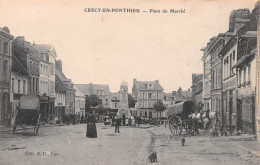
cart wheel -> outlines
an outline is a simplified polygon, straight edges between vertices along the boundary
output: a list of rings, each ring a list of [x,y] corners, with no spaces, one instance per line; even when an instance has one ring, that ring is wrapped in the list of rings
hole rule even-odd
[[[192,121],[192,123],[188,123],[187,125],[187,122],[184,126],[185,129],[188,134],[194,134],[195,132],[195,125]]]
[[[169,128],[172,134],[175,135],[180,135],[182,131],[182,124],[178,116],[174,116],[170,118],[169,121]]]
[[[37,121],[37,124],[35,126],[34,131],[36,135],[38,134],[40,123],[40,118],[41,116],[40,113]]]
[[[13,133],[14,135],[16,130],[17,124],[16,117],[14,122],[13,129]]]

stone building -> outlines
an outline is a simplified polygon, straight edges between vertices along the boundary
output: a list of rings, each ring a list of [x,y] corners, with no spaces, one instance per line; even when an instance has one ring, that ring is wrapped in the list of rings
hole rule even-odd
[[[212,43],[215,41],[216,37],[212,37],[210,40],[210,42],[208,42],[206,47],[201,49],[202,52],[203,50],[203,56],[201,60],[203,61],[203,89],[202,93],[203,105],[203,110],[210,110],[211,108],[211,57],[210,52]]]
[[[86,96],[82,93],[80,91],[77,87],[78,86],[74,86],[75,92],[76,90],[75,95],[75,115],[79,116],[82,117],[80,116],[85,116],[85,100]]]
[[[4,28],[0,28],[0,126],[9,126],[11,125],[10,96],[11,67],[12,55],[12,41],[14,37],[15,36],[11,35],[9,29],[6,27],[2,27]]]
[[[124,115],[127,117],[131,116],[130,109],[129,111],[128,96],[128,83],[126,82],[122,82],[120,86],[119,99],[119,103],[117,115],[121,116]]]
[[[136,101],[135,107],[137,110],[137,115],[140,116],[152,118],[154,118],[158,115],[154,108],[154,104],[159,101],[162,102],[163,102],[163,89],[159,83],[159,80],[151,81],[138,81],[135,79],[133,79],[132,96],[133,96],[135,101]]]
[[[100,104],[99,106],[104,108],[108,110],[109,108],[110,110],[111,91],[110,93],[109,85],[103,84],[95,84],[89,83],[91,84],[75,84],[80,91],[82,93],[87,96],[94,94],[98,96],[100,100]]]
[[[222,68],[221,59],[219,56],[220,51],[222,50],[225,44],[224,34],[222,33],[220,33],[211,44],[209,50],[209,51],[211,58],[211,105],[210,110],[214,112],[221,112],[222,102],[221,88],[222,86]]]
[[[255,6],[255,7],[252,12],[252,13],[255,17],[257,20],[257,48],[258,52],[255,56],[256,60],[256,107],[255,105],[256,111],[256,127],[257,139],[260,140],[260,105],[259,107],[260,99],[259,95],[260,93],[260,87],[259,89],[260,83],[260,39],[259,41],[260,32],[259,28],[260,28],[259,20],[260,12],[260,1],[258,1]]]
[[[62,62],[61,60],[57,60],[56,63],[55,68],[56,66],[55,73],[56,75],[61,81],[66,90],[65,99],[65,115],[75,114],[75,94],[76,90],[74,89],[74,85],[71,79],[67,79],[67,77],[63,74],[62,69]]]
[[[12,63],[11,82],[11,90],[10,94],[11,110],[12,124],[13,124],[17,111],[17,107],[19,107],[19,100],[22,95],[27,95],[28,93],[28,81],[30,77],[29,73],[28,72],[19,60],[13,54],[12,59]]]
[[[51,45],[39,44],[33,44],[33,46],[37,51],[41,60],[40,59],[39,66],[39,74],[40,72],[39,81],[39,85],[40,105],[40,109],[43,116],[43,117],[49,119],[47,120],[52,120],[54,119],[55,89],[55,60],[57,56],[56,54],[55,47]]]
[[[203,107],[202,100],[203,83],[203,74],[199,74],[193,73],[192,76],[192,87],[191,85],[192,91],[192,100],[194,104],[195,107],[194,108],[195,112],[200,112],[200,109],[201,111]]]
[[[172,91],[172,93],[164,93],[163,104],[168,107],[169,106],[180,102],[187,101],[191,101],[192,99],[192,93],[190,89],[186,90],[188,91],[183,91],[181,87],[180,88],[179,86],[178,91]]]
[[[66,89],[65,85],[64,85],[62,80],[56,75],[55,80],[55,98],[54,113],[54,117],[60,119],[64,114],[65,116],[65,109],[66,101],[65,103],[66,97]]]
[[[237,78],[237,130],[243,131],[247,133],[256,134],[256,125],[255,118],[256,114],[255,110],[256,110],[255,106],[256,98],[256,81],[255,76],[257,71],[256,68],[256,57],[258,53],[257,48],[257,19],[252,13],[251,16],[250,21],[240,29],[237,32],[238,42],[238,46],[237,55],[239,59],[235,65]]]

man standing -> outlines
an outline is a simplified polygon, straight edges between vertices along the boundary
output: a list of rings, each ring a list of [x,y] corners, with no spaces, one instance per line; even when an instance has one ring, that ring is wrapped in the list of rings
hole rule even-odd
[[[126,122],[125,115],[124,113],[122,116],[123,124],[124,127],[125,125],[125,120]]]
[[[117,115],[116,117],[115,115],[115,133],[120,133],[119,130],[120,120]]]

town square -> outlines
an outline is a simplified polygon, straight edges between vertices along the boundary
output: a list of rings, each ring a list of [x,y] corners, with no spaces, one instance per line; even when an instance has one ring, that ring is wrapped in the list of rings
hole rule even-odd
[[[131,1],[128,6],[115,0],[109,3],[88,2],[81,1],[74,3],[63,0],[47,3],[40,0],[29,5],[24,2],[12,4],[4,0],[0,5],[0,12],[4,18],[0,23],[0,165],[13,165],[24,164],[31,165],[60,164],[64,165],[79,164],[107,165],[128,164],[159,164],[196,165],[221,164],[225,165],[248,164],[257,165],[260,161],[260,133],[259,88],[260,80],[259,29],[260,1],[242,1],[238,3],[232,0],[228,2],[220,0],[208,2],[201,0],[152,3]]]

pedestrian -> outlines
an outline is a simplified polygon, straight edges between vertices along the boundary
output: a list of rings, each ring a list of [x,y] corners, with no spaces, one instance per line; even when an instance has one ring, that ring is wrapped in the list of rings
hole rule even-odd
[[[91,113],[88,117],[87,122],[87,126],[86,137],[93,138],[97,138],[96,122],[96,119],[94,115],[92,114]]]
[[[132,116],[130,116],[128,120],[128,125],[131,126],[132,124]]]
[[[125,119],[125,114],[123,114],[122,117],[123,122],[123,126],[125,126],[126,118]]]
[[[115,116],[115,133],[120,133],[119,128],[120,124],[120,120],[118,116]]]

